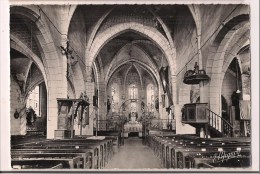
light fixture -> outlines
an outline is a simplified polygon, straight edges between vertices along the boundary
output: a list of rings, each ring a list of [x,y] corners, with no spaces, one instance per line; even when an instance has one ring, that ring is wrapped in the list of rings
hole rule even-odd
[[[18,119],[20,115],[19,114],[17,110],[17,108],[14,114],[14,118],[17,119]]]
[[[238,66],[238,59],[235,60],[237,60],[236,63],[236,74],[237,86],[236,84],[237,88],[236,93],[238,94],[242,92],[239,90],[239,83],[238,79],[239,81],[238,76],[238,69],[239,71]]]

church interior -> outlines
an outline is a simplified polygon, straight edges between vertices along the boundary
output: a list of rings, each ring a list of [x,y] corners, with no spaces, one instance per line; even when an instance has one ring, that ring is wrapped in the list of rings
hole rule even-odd
[[[205,169],[251,168],[251,76],[250,39],[250,14],[249,5],[242,4],[216,5],[210,4],[126,5],[96,5],[14,5],[10,6],[10,99],[11,167],[15,169],[79,169],[83,170],[130,169]]]

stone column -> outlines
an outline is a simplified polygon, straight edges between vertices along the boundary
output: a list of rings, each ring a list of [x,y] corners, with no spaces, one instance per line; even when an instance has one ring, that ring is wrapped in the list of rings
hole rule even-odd
[[[47,128],[47,92],[45,83],[43,83],[39,85],[40,105],[40,114],[42,119],[42,123],[44,132],[48,130],[46,130]]]
[[[200,70],[203,69],[202,57],[201,48],[200,50],[201,44],[201,33],[198,33],[197,36],[197,41],[198,45],[197,43],[198,49],[199,64],[199,68]],[[199,83],[200,91],[200,103],[205,103],[209,101],[206,99],[205,90],[205,86],[204,81],[202,81]]]
[[[89,125],[85,125],[87,126],[82,130],[82,135],[93,135],[93,127],[94,119],[96,119],[96,111],[94,107],[93,106],[93,97],[95,93],[94,88],[95,88],[94,81],[93,83],[91,75],[92,73],[91,68],[90,66],[86,68],[87,72],[87,80],[85,82],[85,90],[89,99]],[[99,103],[102,102],[99,98]]]
[[[106,86],[104,82],[99,82],[98,85],[99,89],[98,98],[99,103],[98,101],[99,110],[98,108],[99,119],[104,120],[106,119],[106,93],[105,88]]]
[[[58,123],[58,109],[57,98],[67,98],[68,93],[67,80],[66,76],[67,74],[67,59],[66,55],[61,53],[62,52],[57,52],[56,48],[53,48],[52,52],[48,54],[52,54],[47,58],[50,59],[47,63],[47,68],[49,73],[48,76],[48,94],[48,108],[47,113],[48,111],[47,120],[47,139],[51,139],[55,137],[54,133],[57,129]],[[67,37],[63,36],[60,41],[62,46],[66,47]]]

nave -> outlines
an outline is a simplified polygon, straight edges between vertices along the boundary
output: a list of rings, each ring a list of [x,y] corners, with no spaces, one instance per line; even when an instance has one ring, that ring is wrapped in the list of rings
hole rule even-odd
[[[155,155],[152,150],[147,146],[142,143],[142,139],[141,139],[137,137],[129,137],[128,139],[124,140],[124,146],[121,147],[118,152],[111,161],[110,160],[105,168],[106,169],[158,169],[162,168],[160,161]]]
[[[11,159],[12,158],[11,164],[13,169],[75,169],[88,170],[92,169],[115,170],[123,170],[132,169],[136,170],[165,169],[219,169],[236,168],[240,170],[247,169],[251,166],[251,143],[249,138],[239,139],[241,138],[210,138],[212,139],[201,138],[194,135],[179,135],[162,132],[158,132],[159,134],[150,135],[144,138],[132,137],[133,136],[119,140],[116,136],[73,137],[73,139],[53,140],[48,140],[41,137],[37,141],[35,137],[17,137],[12,139]]]
[[[178,4],[160,5],[153,4],[149,5],[116,4],[104,5],[35,5],[17,5],[10,6],[10,74],[10,107],[11,165],[12,169],[79,169],[83,170],[134,169],[153,168],[157,169],[218,168],[249,168],[251,164],[251,137],[255,137],[251,131],[251,118],[258,116],[251,114],[251,53],[250,30],[250,10],[249,5]]]

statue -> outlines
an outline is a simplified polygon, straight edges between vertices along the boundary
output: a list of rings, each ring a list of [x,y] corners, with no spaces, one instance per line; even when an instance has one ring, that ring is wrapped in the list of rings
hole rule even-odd
[[[31,106],[26,110],[26,116],[27,124],[28,126],[32,126],[32,123],[34,123],[37,117],[36,116],[35,112]]]
[[[240,119],[240,112],[239,103],[239,99],[240,97],[238,93],[237,94],[235,90],[231,96],[232,106],[236,107],[235,108],[235,119],[238,120]]]
[[[122,111],[126,111],[125,106],[125,102],[123,102],[122,105]]]
[[[199,72],[199,66],[197,62],[195,62],[194,69],[194,74],[198,74]]]
[[[107,100],[107,112],[108,114],[111,108],[111,104],[109,98]]]
[[[141,111],[144,112],[144,107],[145,105],[143,101],[141,103]]]
[[[159,101],[158,97],[156,97],[155,102],[155,108],[158,112],[159,110]]]

